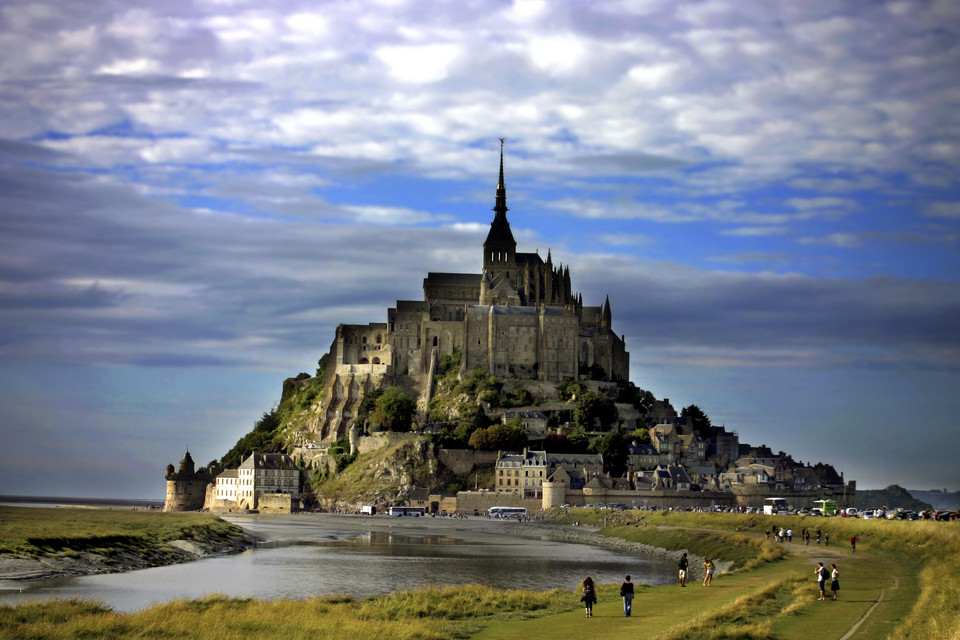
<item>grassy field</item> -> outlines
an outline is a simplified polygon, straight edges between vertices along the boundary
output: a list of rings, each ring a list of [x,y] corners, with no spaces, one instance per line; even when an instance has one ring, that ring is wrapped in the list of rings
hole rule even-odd
[[[0,638],[225,638],[416,639],[451,638],[548,640],[576,637],[685,640],[739,638],[774,638],[786,640],[882,639],[960,640],[960,532],[957,523],[905,522],[673,513],[622,514],[577,510],[569,516],[583,523],[606,524],[603,533],[677,549],[687,549],[696,563],[702,555],[735,562],[733,572],[717,576],[712,587],[671,585],[637,588],[633,617],[624,619],[616,585],[601,585],[593,618],[585,619],[576,594],[568,591],[504,591],[478,586],[420,590],[356,602],[347,600],[263,601],[215,597],[164,604],[136,614],[117,614],[93,604],[73,601],[0,607]],[[761,531],[775,522],[799,531],[804,526],[829,530],[833,545],[779,544],[765,539]],[[836,563],[842,575],[839,601],[818,602],[813,570],[817,562]],[[853,534],[861,540],[854,554],[844,542]]]
[[[55,509],[16,507],[0,507],[0,555],[36,557],[61,553],[68,555],[86,551],[107,555],[118,549],[133,550],[149,549],[162,542],[179,539],[214,541],[232,536],[246,536],[241,528],[209,514],[185,513],[165,513],[147,511],[59,508]]]

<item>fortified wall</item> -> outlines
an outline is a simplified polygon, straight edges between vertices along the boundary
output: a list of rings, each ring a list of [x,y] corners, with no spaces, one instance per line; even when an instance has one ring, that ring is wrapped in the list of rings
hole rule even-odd
[[[814,502],[821,499],[828,499],[837,500],[839,508],[853,507],[856,490],[856,481],[851,481],[844,485],[822,485],[818,491],[777,490],[765,485],[732,485],[730,495],[735,496],[737,506],[762,507],[764,499],[770,497],[781,497],[786,499],[788,505],[795,509],[815,507]]]
[[[166,467],[166,491],[164,511],[196,511],[204,508],[207,498],[207,487],[214,482],[219,469],[201,469],[198,473],[191,455],[188,450],[181,460],[177,469],[171,464]]]
[[[516,494],[499,493],[491,491],[462,491],[457,493],[456,502],[456,511],[461,514],[472,515],[484,515],[489,508],[496,506],[525,507],[530,515],[540,513],[543,507],[541,499],[525,499]]]

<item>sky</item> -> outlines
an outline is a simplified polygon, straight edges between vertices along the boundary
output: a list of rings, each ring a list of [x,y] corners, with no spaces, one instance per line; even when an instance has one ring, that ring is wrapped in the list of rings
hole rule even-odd
[[[475,1],[262,2],[239,0],[140,2],[11,0],[0,9],[0,494],[163,498],[163,470],[189,450],[200,465],[221,456],[279,399],[283,379],[315,370],[339,323],[383,322],[397,299],[420,300],[427,271],[480,273],[482,244],[492,218],[502,136],[509,215],[519,251],[536,251],[570,267],[573,287],[589,306],[610,298],[614,330],[626,338],[633,382],[679,409],[693,403],[746,442],[833,465],[860,488],[960,489],[958,418],[960,414],[960,4],[951,0],[806,2],[625,0],[605,2]]]

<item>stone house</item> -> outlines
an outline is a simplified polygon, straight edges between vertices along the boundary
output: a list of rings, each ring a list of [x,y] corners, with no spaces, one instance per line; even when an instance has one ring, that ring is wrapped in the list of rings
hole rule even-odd
[[[238,469],[227,469],[220,473],[216,478],[214,492],[214,499],[232,502],[236,502],[238,493],[239,482],[238,481],[239,476]]]
[[[544,435],[547,430],[548,418],[543,412],[537,411],[529,411],[509,410],[504,412],[502,419],[503,424],[507,424],[516,418],[520,419],[526,432],[531,435]]]
[[[660,454],[654,446],[649,444],[639,444],[633,443],[628,446],[627,471],[651,470],[661,463],[661,458]]]
[[[300,472],[290,455],[275,453],[258,453],[254,452],[238,467],[237,504],[240,509],[257,509],[261,495],[269,493],[278,494],[300,494]]]

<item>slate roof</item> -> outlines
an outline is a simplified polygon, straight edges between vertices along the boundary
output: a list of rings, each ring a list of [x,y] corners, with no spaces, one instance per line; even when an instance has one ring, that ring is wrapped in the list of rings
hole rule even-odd
[[[286,470],[296,470],[297,468],[293,460],[289,455],[273,453],[252,453],[248,458],[241,463],[239,468],[248,469],[252,468],[259,469]]]

